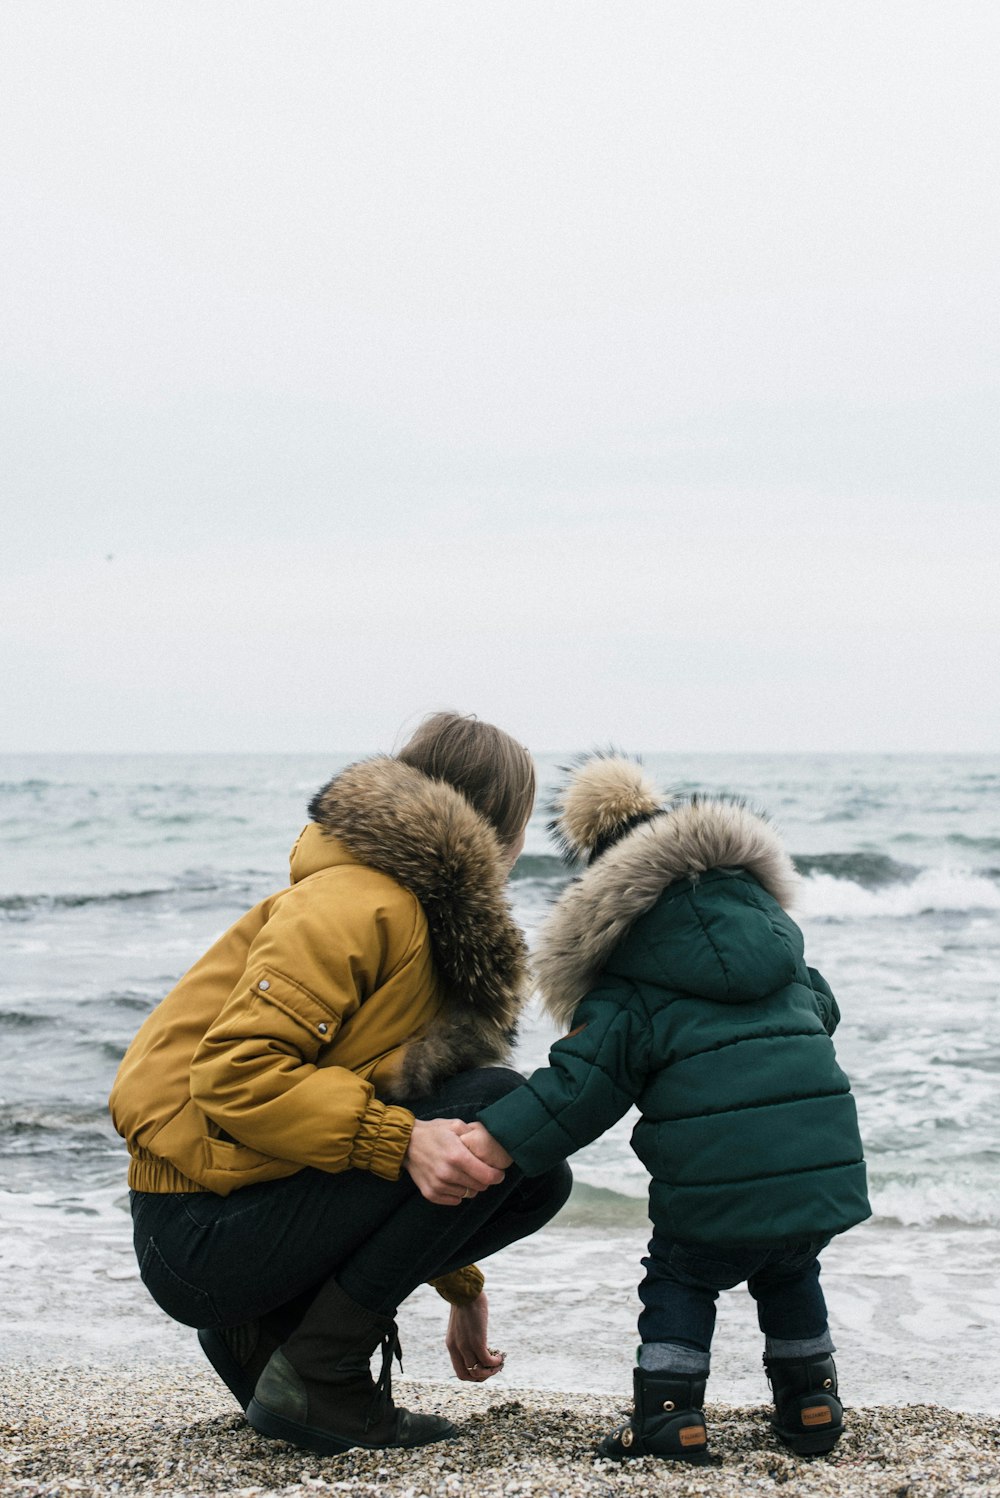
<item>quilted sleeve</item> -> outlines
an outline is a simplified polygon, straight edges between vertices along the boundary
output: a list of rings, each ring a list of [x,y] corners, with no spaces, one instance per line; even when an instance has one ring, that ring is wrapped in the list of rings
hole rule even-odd
[[[478,1118],[528,1176],[539,1175],[599,1136],[625,1114],[641,1091],[647,1073],[650,1041],[648,1020],[632,989],[619,984],[606,990],[595,990],[581,1002],[574,1014],[570,1033],[551,1048],[548,1066],[535,1072],[527,1082],[480,1113]]]

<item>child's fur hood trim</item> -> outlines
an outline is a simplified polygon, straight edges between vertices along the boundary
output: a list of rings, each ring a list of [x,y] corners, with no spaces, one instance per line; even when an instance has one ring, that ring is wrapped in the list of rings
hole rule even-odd
[[[793,902],[798,880],[791,860],[767,819],[736,799],[695,797],[674,803],[628,831],[563,892],[541,930],[535,953],[535,969],[544,1006],[560,1027],[565,1027],[578,1003],[595,984],[601,970],[633,924],[655,905],[665,887],[682,879],[694,880],[712,868],[743,868],[787,910]],[[634,784],[635,763],[623,760],[623,781]],[[604,779],[612,761],[604,757]]]
[[[411,1099],[427,1094],[441,1078],[476,1065],[508,1063],[527,988],[527,964],[524,938],[511,915],[504,891],[506,871],[498,837],[461,791],[391,757],[380,756],[353,764],[334,777],[312,800],[308,813],[323,831],[339,839],[358,860],[396,880],[415,896],[426,914],[436,967],[444,992],[444,1009],[430,1032],[408,1048],[401,1092]]]

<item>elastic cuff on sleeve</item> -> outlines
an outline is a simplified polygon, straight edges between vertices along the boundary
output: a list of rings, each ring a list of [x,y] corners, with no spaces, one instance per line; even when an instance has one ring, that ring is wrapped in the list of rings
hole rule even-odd
[[[365,1169],[384,1179],[396,1181],[399,1177],[412,1131],[414,1116],[407,1108],[385,1104],[372,1097],[359,1124],[349,1162],[350,1168]]]
[[[456,1306],[470,1304],[477,1299],[484,1289],[485,1279],[481,1270],[475,1265],[469,1265],[433,1279],[428,1282],[449,1304]]]

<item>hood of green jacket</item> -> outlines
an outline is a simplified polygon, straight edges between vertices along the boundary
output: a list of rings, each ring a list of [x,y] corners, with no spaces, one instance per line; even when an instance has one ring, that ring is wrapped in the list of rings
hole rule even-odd
[[[696,879],[687,879],[669,887],[651,911],[637,921],[608,962],[608,972],[720,1003],[739,1004],[761,999],[792,982],[804,958],[803,940],[799,929],[749,874],[743,871],[716,870]]]
[[[723,1002],[741,1002],[763,996],[790,980],[802,955],[801,935],[784,913],[792,904],[798,881],[792,862],[768,820],[736,800],[691,798],[629,832],[565,890],[542,929],[536,948],[535,967],[543,1002],[557,1024],[565,1027],[580,1000],[593,988],[614,953],[615,971],[642,981],[669,969],[671,987]],[[641,922],[641,930],[623,947],[625,939]]]

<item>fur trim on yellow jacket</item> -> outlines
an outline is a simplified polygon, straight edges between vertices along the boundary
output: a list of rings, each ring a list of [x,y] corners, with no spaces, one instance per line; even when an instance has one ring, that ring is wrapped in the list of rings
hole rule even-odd
[[[414,1119],[406,1104],[458,1070],[507,1061],[525,986],[525,947],[506,905],[501,849],[492,830],[460,793],[389,757],[351,765],[320,792],[309,809],[313,818],[291,852],[291,887],[262,901],[220,938],[146,1020],[121,1063],[110,1101],[113,1120],[131,1152],[130,1186],[152,1192],[210,1190],[222,1195],[246,1185],[290,1175],[307,1165],[335,1173],[356,1167],[393,1180],[399,1175]]]

